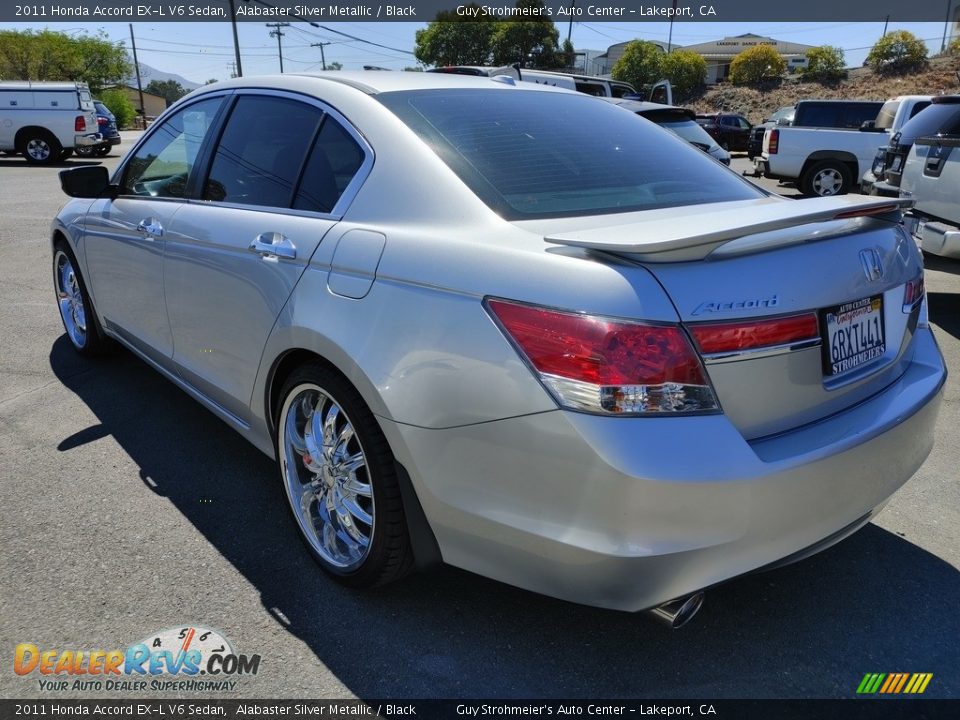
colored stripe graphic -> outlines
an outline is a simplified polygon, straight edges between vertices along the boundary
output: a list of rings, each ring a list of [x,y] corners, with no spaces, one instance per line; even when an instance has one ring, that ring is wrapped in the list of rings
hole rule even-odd
[[[856,690],[857,694],[923,694],[933,677],[933,673],[866,673]]]

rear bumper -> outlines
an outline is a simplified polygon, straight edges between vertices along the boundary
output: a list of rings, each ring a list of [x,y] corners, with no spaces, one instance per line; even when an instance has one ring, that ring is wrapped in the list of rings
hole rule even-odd
[[[823,421],[768,439],[748,443],[724,415],[683,418],[612,418],[557,411],[438,431],[380,420],[398,459],[408,470],[445,562],[530,590],[576,602],[629,611],[641,610],[785,559],[794,560],[826,547],[860,528],[919,467],[929,454],[946,371],[930,329],[919,329],[914,338],[912,363],[896,382],[871,399]]]
[[[932,254],[956,259],[960,259],[960,227],[950,223],[923,218],[915,214],[910,214],[905,219],[905,226],[923,250]]]
[[[900,197],[900,188],[883,180],[878,180],[873,183],[870,194],[886,197]]]
[[[78,134],[74,136],[74,147],[78,147],[96,146],[104,143],[104,137],[98,133],[89,133],[87,134]]]

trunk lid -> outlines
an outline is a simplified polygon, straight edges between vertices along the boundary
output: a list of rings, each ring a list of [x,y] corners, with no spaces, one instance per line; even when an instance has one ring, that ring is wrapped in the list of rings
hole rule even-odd
[[[816,314],[816,331],[807,341],[755,346],[746,350],[704,353],[706,368],[723,410],[748,440],[777,434],[824,418],[873,396],[900,376],[910,359],[910,344],[919,314],[919,303],[904,305],[906,285],[923,275],[919,252],[896,221],[905,202],[887,199],[826,198],[800,201],[764,200],[682,208],[682,220],[657,216],[628,225],[548,233],[547,242],[581,247],[633,260],[655,276],[669,296],[681,320],[695,339],[703,329],[738,321],[748,324],[765,319]]]

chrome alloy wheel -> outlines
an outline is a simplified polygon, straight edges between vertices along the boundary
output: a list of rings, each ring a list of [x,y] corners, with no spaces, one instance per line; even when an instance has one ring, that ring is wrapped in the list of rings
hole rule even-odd
[[[840,172],[833,168],[825,168],[816,174],[811,182],[814,190],[817,195],[826,197],[838,194],[842,187],[844,180]]]
[[[87,331],[86,310],[78,279],[71,260],[63,250],[58,250],[54,261],[56,289],[59,307],[63,322],[71,341],[78,349],[82,349],[87,343]]]
[[[338,570],[349,571],[359,567],[366,559],[373,541],[375,510],[373,493],[366,456],[350,419],[341,407],[318,384],[306,383],[294,388],[289,394],[280,415],[282,424],[280,445],[282,472],[289,501],[305,538],[321,558]]]
[[[50,145],[45,139],[37,137],[29,140],[26,145],[26,153],[37,162],[44,162],[48,160],[52,153],[52,149]]]

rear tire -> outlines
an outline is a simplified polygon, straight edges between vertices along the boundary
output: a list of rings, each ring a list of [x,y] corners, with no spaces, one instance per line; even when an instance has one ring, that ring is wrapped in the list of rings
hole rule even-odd
[[[111,148],[108,144],[104,146],[101,146],[96,148],[93,154],[97,157],[104,157],[110,154]]]
[[[850,172],[846,164],[837,160],[823,160],[810,166],[801,178],[800,189],[806,195],[824,197],[830,197],[847,193],[852,181]]]
[[[109,347],[109,341],[103,332],[74,255],[66,241],[58,240],[54,245],[53,274],[55,293],[65,331],[75,351],[83,356],[95,356],[103,354]]]
[[[322,569],[343,585],[360,588],[383,585],[399,579],[412,570],[414,560],[404,513],[393,454],[374,416],[354,387],[337,371],[318,361],[302,365],[289,376],[279,393],[280,403],[275,416],[275,443],[282,482],[302,539]]]
[[[59,160],[63,148],[59,141],[50,132],[40,129],[25,132],[19,140],[19,150],[28,163],[39,165],[50,164]]]

